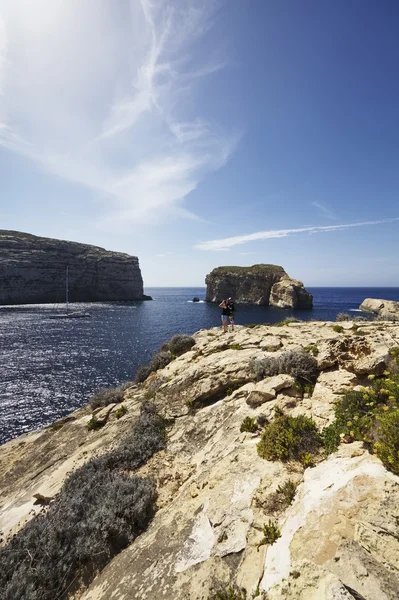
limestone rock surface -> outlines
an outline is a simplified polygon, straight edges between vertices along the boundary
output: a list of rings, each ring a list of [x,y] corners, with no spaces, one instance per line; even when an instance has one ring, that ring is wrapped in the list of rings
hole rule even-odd
[[[282,308],[311,308],[313,303],[313,297],[304,287],[303,282],[290,278],[281,266],[264,264],[260,264],[249,267],[220,267],[213,269],[211,273],[206,276],[206,302],[219,302],[226,298],[232,297],[236,303],[247,304],[270,305]]]
[[[87,424],[92,415],[90,407],[84,407],[46,429],[24,435],[0,447],[0,530],[4,539],[13,534],[43,508],[34,504],[36,495],[54,498],[71,470],[113,446],[130,428],[144,399],[151,397],[161,413],[169,418],[167,448],[152,457],[137,473],[155,479],[158,491],[158,509],[148,529],[104,568],[86,589],[74,596],[74,600],[155,600],[210,600],[216,583],[235,583],[246,588],[248,600],[257,589],[271,600],[397,600],[399,587],[399,477],[391,473],[359,442],[340,444],[337,452],[307,470],[298,463],[269,462],[258,456],[256,446],[262,431],[240,432],[240,425],[247,416],[258,421],[272,419],[277,406],[288,414],[313,416],[321,429],[331,421],[335,401],[346,391],[367,383],[367,378],[356,370],[357,360],[385,357],[394,344],[399,345],[399,323],[366,323],[364,339],[352,336],[352,322],[343,333],[337,334],[329,322],[306,322],[277,326],[237,327],[234,333],[224,334],[218,329],[197,331],[194,349],[178,357],[139,386],[134,384],[125,391],[126,415],[116,420],[115,409],[101,410],[109,416],[99,431],[88,431]],[[280,374],[255,383],[251,376],[251,360],[310,345],[319,351],[321,371],[312,394],[292,395],[293,378]],[[299,484],[293,504],[275,513],[269,501],[276,489],[290,479]],[[282,535],[272,546],[260,545],[263,527],[270,519],[277,522]],[[273,350],[266,350],[271,338]]]
[[[359,308],[365,312],[371,312],[376,314],[383,318],[390,320],[399,320],[399,302],[392,301],[372,298],[366,298],[362,303]]]
[[[143,282],[137,257],[122,253],[107,251],[102,248],[84,244],[35,236],[27,233],[12,231],[0,230],[0,304],[60,303],[65,302],[66,267],[69,271],[69,302],[109,301],[114,300],[143,300],[151,298],[143,294]]]

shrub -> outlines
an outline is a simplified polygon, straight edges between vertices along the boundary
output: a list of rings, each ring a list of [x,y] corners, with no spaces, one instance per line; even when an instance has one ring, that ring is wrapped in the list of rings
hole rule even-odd
[[[172,361],[173,357],[171,351],[166,351],[160,350],[154,354],[149,365],[151,372],[156,371],[165,367]]]
[[[333,331],[337,333],[342,333],[344,332],[344,328],[342,326],[338,325],[333,325],[335,326],[332,326]]]
[[[292,503],[295,497],[297,485],[295,482],[289,479],[283,484],[277,487],[276,493],[279,498],[279,500],[283,505],[288,506]]]
[[[258,427],[256,418],[252,418],[248,416],[247,415],[241,424],[240,428],[240,432],[248,432],[252,433],[257,431]]]
[[[309,345],[304,347],[303,350],[304,352],[312,354],[314,356],[316,356],[320,353],[319,352],[317,345],[313,344],[311,344]]]
[[[294,417],[283,414],[278,414],[275,418],[273,422],[266,426],[264,432],[260,441],[257,445],[257,450],[259,455],[267,460],[279,460],[286,461],[292,459],[300,460],[305,453],[316,453],[322,443],[315,422],[311,419],[302,415]]]
[[[299,320],[292,317],[291,317],[275,324],[275,326],[280,327],[291,324],[291,323],[295,323],[299,322]]]
[[[175,356],[179,356],[185,353],[191,349],[196,343],[195,339],[191,336],[184,334],[175,334],[169,342],[169,349],[171,353]]]
[[[128,409],[123,405],[122,405],[116,410],[115,415],[116,419],[119,419],[125,415],[128,411]]]
[[[105,421],[99,420],[93,415],[91,419],[88,422],[86,426],[89,431],[96,431],[100,429],[105,425]]]
[[[210,600],[247,600],[247,595],[245,589],[239,588],[234,585],[229,585],[226,587],[219,584],[219,589],[212,595],[210,596]]]
[[[235,350],[239,351],[237,350],[241,350],[245,349],[239,344],[233,344],[229,346],[229,349]]]
[[[142,383],[148,378],[151,373],[151,368],[147,365],[140,365],[137,369],[135,377],[135,382],[138,383]]]
[[[277,524],[269,520],[268,524],[264,524],[262,532],[263,532],[263,539],[258,543],[257,547],[258,551],[260,546],[265,544],[270,545],[274,544],[277,540],[277,539],[281,537],[281,533],[279,528]]]
[[[351,321],[352,319],[350,315],[346,313],[338,313],[336,317],[336,322]]]
[[[260,380],[266,377],[276,375],[281,373],[288,374],[299,380],[303,380],[310,383],[314,383],[318,376],[319,371],[317,362],[313,356],[301,350],[289,350],[277,356],[267,356],[252,362],[252,371],[256,380]]]
[[[377,434],[378,440],[374,445],[374,451],[381,460],[386,468],[399,476],[399,409],[395,409],[378,417],[378,422],[379,426]]]
[[[128,545],[146,528],[154,513],[156,496],[156,489],[154,481],[122,473],[118,469],[135,468],[150,457],[159,447],[164,445],[164,428],[152,405],[144,404],[129,439],[136,447],[135,460],[118,462],[106,460],[106,456],[92,459],[74,472],[65,482],[59,494],[46,512],[36,517],[14,536],[7,545],[0,549],[0,586],[3,600],[14,600],[18,598],[29,600],[42,600],[65,599],[83,584],[88,582],[119,552]],[[126,438],[121,445],[126,448]]]
[[[124,392],[126,388],[125,386],[118,386],[120,387],[107,388],[98,390],[95,394],[90,400],[91,407],[93,410],[99,407],[103,407],[113,403],[121,403],[124,398]]]

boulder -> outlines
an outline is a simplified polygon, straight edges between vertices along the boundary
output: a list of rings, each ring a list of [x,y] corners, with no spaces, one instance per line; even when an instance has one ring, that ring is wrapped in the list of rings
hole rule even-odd
[[[244,304],[270,305],[282,308],[312,308],[313,296],[304,288],[303,283],[297,280],[290,278],[281,266],[266,264],[260,264],[249,267],[242,267],[232,266],[215,268],[206,277],[205,281],[207,286],[206,301],[219,303],[225,298],[231,296],[237,304]]]
[[[361,304],[359,308],[363,311],[368,312],[374,313],[382,318],[386,318],[388,320],[399,321],[399,302],[391,301],[380,299],[366,298]]]
[[[192,302],[196,302],[195,303],[200,301],[201,300],[197,297],[194,297],[192,301]]]

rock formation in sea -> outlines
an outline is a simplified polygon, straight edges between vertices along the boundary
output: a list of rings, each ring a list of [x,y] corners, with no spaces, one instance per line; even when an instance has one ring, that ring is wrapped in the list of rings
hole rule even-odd
[[[380,316],[381,318],[389,320],[395,320],[399,321],[399,302],[380,299],[366,298],[359,307],[362,311],[374,313]]]
[[[65,301],[66,267],[69,273],[69,302],[109,301],[114,300],[146,300],[151,298],[143,294],[143,282],[137,257],[123,253],[108,251],[102,248],[85,244],[42,237],[21,232],[0,230],[0,304],[60,303]]]
[[[260,264],[249,267],[226,266],[213,269],[211,273],[206,276],[205,282],[207,287],[206,294],[206,302],[219,302],[231,296],[235,302],[245,304],[270,305],[282,308],[312,308],[313,302],[313,296],[304,287],[303,283],[290,277],[281,266],[266,264]]]
[[[360,325],[351,321],[337,325],[327,322],[296,322],[280,326],[237,327],[234,334],[223,334],[220,328],[196,332],[194,347],[174,359],[172,355],[140,383],[133,383],[114,395],[118,404],[86,406],[41,431],[28,433],[0,447],[0,529],[3,542],[41,514],[64,514],[75,519],[74,506],[83,514],[94,503],[89,523],[79,521],[75,531],[65,536],[58,516],[59,540],[67,539],[71,549],[77,536],[91,535],[91,543],[107,539],[104,532],[112,500],[102,507],[101,500],[109,482],[119,503],[124,501],[123,491],[136,480],[137,491],[127,496],[126,514],[141,515],[145,509],[138,504],[143,486],[155,485],[158,495],[156,513],[147,510],[147,522],[138,521],[141,535],[128,542],[124,528],[111,527],[112,557],[96,554],[102,572],[89,570],[90,577],[76,589],[69,588],[75,600],[107,600],[114,597],[126,600],[212,600],[223,598],[286,600],[397,600],[399,587],[399,452],[394,450],[394,436],[388,454],[384,455],[384,419],[398,414],[391,398],[399,398],[398,378],[386,376],[391,361],[399,355],[399,323],[365,322]],[[15,571],[14,584],[6,583],[7,591],[21,585],[20,576],[40,587],[40,597],[54,599],[57,595],[44,595],[43,580],[35,572],[37,556],[29,544],[14,555],[26,565],[16,572],[18,562],[6,548],[1,560],[14,566],[8,571],[1,569],[0,581],[9,581]],[[85,496],[69,479],[69,501],[58,505],[58,495],[70,473],[77,474],[82,465],[87,465],[87,476],[99,478],[106,471],[100,486]],[[148,414],[132,435],[140,411],[149,398],[160,415],[166,419],[166,437],[159,450],[147,452],[157,435],[164,435]],[[282,414],[307,427],[307,437],[283,437],[268,443],[274,427],[286,420]],[[46,560],[55,561],[55,553],[46,558],[46,543],[56,544],[48,533],[26,538]],[[283,459],[261,456],[265,449],[277,455],[293,441],[302,444],[301,454]],[[336,420],[337,402],[345,396],[354,409],[350,419]],[[312,449],[311,437],[331,425],[325,448]],[[60,545],[64,561],[70,552],[65,543]],[[59,571],[73,583],[75,578],[63,568]],[[233,595],[232,585],[247,590]],[[309,381],[297,379],[303,368]],[[374,440],[361,433],[370,427]],[[131,479],[127,472],[145,480]],[[124,517],[117,509],[115,519]],[[88,485],[82,474],[81,485]]]

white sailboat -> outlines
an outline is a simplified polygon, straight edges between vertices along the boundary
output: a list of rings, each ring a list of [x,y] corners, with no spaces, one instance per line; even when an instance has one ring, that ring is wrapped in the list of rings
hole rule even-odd
[[[66,270],[66,290],[65,288],[66,296],[66,309],[65,313],[55,314],[57,315],[52,315],[48,318],[57,319],[81,318],[92,317],[89,313],[82,311],[74,311],[70,312],[69,309],[68,289],[69,285],[69,268],[67,265]]]

